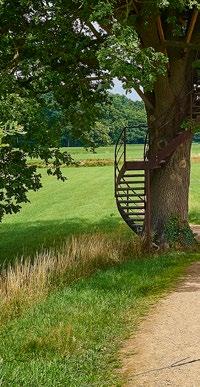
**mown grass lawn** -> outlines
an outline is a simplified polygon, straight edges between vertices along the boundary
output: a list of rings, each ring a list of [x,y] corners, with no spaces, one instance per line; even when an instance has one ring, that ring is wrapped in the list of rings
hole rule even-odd
[[[112,145],[113,146],[100,147],[96,149],[94,153],[85,149],[81,147],[76,147],[62,148],[65,150],[69,151],[69,153],[73,156],[75,160],[94,159],[108,159],[113,160],[114,150],[114,146]],[[142,144],[128,144],[127,147],[127,153],[130,158],[135,159],[141,158],[143,157],[144,145]],[[200,156],[200,144],[196,143],[195,142],[192,146],[192,155],[195,156]]]
[[[40,170],[43,176],[43,188],[37,193],[32,192],[29,196],[32,204],[23,205],[23,210],[18,214],[6,217],[0,227],[0,256],[1,261],[14,259],[17,255],[28,255],[43,247],[50,247],[55,244],[59,245],[63,239],[72,234],[94,232],[98,230],[107,232],[111,231],[122,222],[117,212],[114,199],[113,188],[113,167],[84,167],[82,168],[65,168],[64,173],[68,178],[68,182],[57,181],[55,177],[47,176],[45,170]]]
[[[33,254],[38,250],[55,245],[59,245],[63,239],[72,234],[94,232],[98,230],[108,232],[115,230],[118,227],[122,227],[126,232],[130,232],[127,226],[124,225],[116,209],[113,191],[113,170],[112,166],[106,166],[102,167],[65,168],[64,173],[68,178],[67,182],[63,183],[50,176],[47,176],[45,170],[39,169],[43,176],[43,188],[38,192],[29,194],[31,203],[23,206],[23,210],[18,214],[6,217],[0,227],[0,262],[9,261],[13,260],[17,256]],[[199,200],[200,192],[200,163],[193,163],[192,167],[190,197],[190,221],[197,224],[200,223],[200,204]]]
[[[96,148],[95,151],[91,151],[90,149],[86,149],[82,147],[70,147],[62,148],[64,152],[65,151],[69,152],[72,156],[75,161],[88,160],[88,159],[95,160],[97,159],[102,160],[110,160],[112,161],[114,157],[114,145],[110,145],[112,146],[100,147]],[[144,145],[142,144],[135,144],[133,145],[127,145],[127,153],[130,158],[135,159],[141,158],[143,157]],[[34,158],[29,160],[30,163],[35,163],[39,165],[43,163],[39,160]]]

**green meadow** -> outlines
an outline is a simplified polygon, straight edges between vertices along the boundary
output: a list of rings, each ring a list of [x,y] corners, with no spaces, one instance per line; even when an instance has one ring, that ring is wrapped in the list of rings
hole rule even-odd
[[[25,387],[30,386],[38,387],[43,386],[90,387],[123,386],[123,375],[116,371],[120,366],[119,351],[125,339],[135,331],[142,316],[146,314],[153,303],[175,284],[191,261],[199,260],[199,254],[185,253],[171,253],[139,258],[134,251],[127,254],[125,262],[121,259],[113,263],[95,269],[94,273],[65,284],[65,280],[56,284],[40,298],[21,311],[19,305],[19,299],[13,299],[12,306],[16,310],[15,317],[7,320],[0,328],[0,379],[3,386]],[[29,192],[30,203],[24,205],[21,212],[13,216],[6,216],[0,227],[0,251],[1,263],[12,263],[18,258],[32,256],[38,251],[54,248],[58,250],[64,240],[73,235],[91,235],[99,232],[108,235],[123,234],[123,238],[132,237],[130,230],[122,221],[116,209],[113,191],[113,166],[75,167],[64,168],[63,172],[69,179],[63,183],[51,176],[47,176],[45,169],[38,169],[42,175],[43,187],[39,192]],[[200,164],[197,159],[192,165],[190,197],[190,222],[200,223],[200,211],[199,194]],[[87,158],[109,159],[113,158],[113,147],[98,149],[94,155],[82,149],[70,149],[75,159],[83,160]],[[139,158],[142,150],[141,146],[129,146],[129,152]],[[200,145],[193,145],[193,155],[197,157],[200,153]]]
[[[18,214],[5,217],[0,227],[0,262],[11,261],[18,257],[22,256],[32,255],[38,250],[60,244],[69,235],[81,233],[89,233],[97,231],[102,231],[109,232],[114,230],[118,227],[124,227],[125,232],[130,232],[127,226],[123,224],[115,205],[113,182],[113,165],[97,167],[71,167],[63,169],[64,175],[68,178],[66,182],[57,181],[56,178],[47,175],[45,169],[41,168],[38,170],[42,175],[43,188],[37,192],[29,192],[30,203],[23,205],[22,211]],[[200,167],[200,163],[194,162],[192,166],[190,197],[190,222],[200,224],[200,205],[199,201],[200,187],[199,181]],[[78,160],[85,160],[86,158],[107,159],[113,160],[113,147],[103,147],[97,149],[94,154],[81,148],[70,148],[70,153]],[[128,151],[129,157],[138,158],[142,157],[142,145],[128,145]],[[196,157],[200,154],[200,145],[194,143],[192,155]]]

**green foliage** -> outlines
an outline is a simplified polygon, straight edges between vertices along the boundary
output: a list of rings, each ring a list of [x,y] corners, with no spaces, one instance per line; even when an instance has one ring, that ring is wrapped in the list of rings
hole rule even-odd
[[[23,98],[13,92],[7,96],[0,99],[0,118],[1,122],[0,135],[0,221],[5,213],[15,213],[21,209],[21,203],[28,201],[27,192],[31,189],[35,191],[41,187],[40,176],[36,171],[36,168],[27,164],[27,154],[30,157],[40,157],[47,165],[51,160],[51,167],[46,171],[50,174],[57,176],[57,178],[64,180],[59,166],[65,164],[70,164],[72,160],[70,155],[66,152],[60,152],[58,148],[59,133],[61,133],[61,128],[62,118],[59,112],[55,113],[55,117],[49,116],[47,106],[50,108],[48,97],[42,98],[40,102],[34,99]],[[51,109],[55,108],[51,103]]]
[[[184,121],[183,122],[181,126],[182,129],[188,130],[188,129],[192,131],[193,135],[193,139],[194,143],[195,141],[199,142],[200,122],[198,120],[190,119],[190,118]]]
[[[97,147],[110,144],[110,143],[115,144],[121,131],[125,126],[129,127],[127,142],[130,143],[143,143],[146,135],[146,114],[143,102],[139,101],[133,101],[125,96],[114,94],[116,95],[110,94],[107,103],[104,104],[101,115],[96,122],[93,129],[90,130],[87,135],[87,144]],[[73,131],[71,127],[68,127],[63,130],[62,142],[63,146],[77,146],[86,144],[86,139],[81,141],[81,137],[77,142],[77,138],[73,138]]]
[[[89,35],[80,33],[77,16],[73,14],[77,4],[73,0],[66,4],[62,1],[52,6],[50,2],[39,3],[32,1],[26,2],[22,1],[6,3],[2,1],[0,5],[1,36],[0,49],[0,138],[1,144],[0,157],[7,161],[6,167],[1,167],[0,173],[1,183],[0,193],[3,198],[1,204],[0,221],[4,213],[19,210],[21,201],[27,201],[27,189],[37,189],[42,185],[38,183],[40,178],[33,167],[29,168],[25,161],[27,157],[40,157],[46,164],[50,163],[53,168],[49,168],[48,172],[62,179],[60,167],[63,163],[69,165],[72,160],[68,154],[59,151],[60,141],[63,127],[70,123],[74,128],[74,135],[82,137],[85,141],[89,138],[88,133],[97,119],[98,108],[96,102],[103,99],[104,91],[97,90],[97,87],[85,79],[96,71],[100,73],[97,61],[87,69],[86,60],[94,61],[96,48]],[[16,147],[20,150],[16,157],[22,158],[23,163],[19,163],[18,175],[20,173],[23,195],[19,193],[20,185],[16,181],[16,166],[10,164],[14,162],[13,155]],[[7,128],[11,123],[22,130],[8,133]],[[87,47],[92,43],[93,48],[87,53]],[[8,175],[7,170],[8,166],[10,179],[4,180]],[[37,179],[37,184],[33,183]]]
[[[101,121],[102,115],[108,92],[115,76],[121,80],[125,89],[129,90],[134,87],[143,87],[144,91],[153,90],[156,79],[166,75],[166,64],[168,60],[159,47],[158,34],[154,33],[156,28],[156,17],[160,12],[167,31],[167,40],[173,40],[176,32],[185,43],[186,27],[181,25],[180,18],[195,6],[199,6],[199,1],[195,0],[167,0],[141,1],[137,13],[131,1],[124,2],[101,0],[60,0],[56,2],[47,1],[39,2],[32,0],[7,1],[3,0],[0,3],[0,29],[1,33],[0,52],[0,141],[12,151],[17,146],[25,157],[39,157],[47,163],[54,161],[54,169],[50,172],[61,178],[60,165],[64,163],[69,164],[71,160],[69,155],[59,152],[60,140],[64,128],[70,128],[72,136],[92,147],[97,139],[101,144],[108,136],[107,125]],[[6,132],[7,125],[13,123],[23,131],[12,136]],[[184,52],[177,49],[178,61]],[[104,126],[103,140],[98,137]],[[26,175],[26,165],[19,173]],[[34,171],[28,177],[34,180]],[[10,179],[10,187],[14,183],[14,179]],[[3,180],[5,174],[0,171]],[[98,130],[94,133],[95,124]],[[177,32],[173,29],[177,25]]]
[[[195,60],[192,64],[193,68],[195,69],[197,74],[200,75],[200,60]]]
[[[113,34],[109,36],[99,52],[98,57],[100,64],[104,69],[109,71],[112,77],[120,79],[123,82],[124,88],[129,90],[141,83],[146,90],[152,90],[154,84],[158,76],[165,75],[167,59],[162,53],[156,51],[150,47],[141,50],[137,35],[131,27],[124,27],[114,24],[113,29]]]
[[[31,189],[35,191],[41,187],[40,177],[42,176],[36,172],[36,167],[27,165],[27,161],[22,151],[18,150],[12,149],[8,146],[0,148],[0,221],[4,214],[9,214],[18,212],[21,207],[21,203],[29,201],[27,197],[27,192]]]
[[[116,141],[123,127],[127,126],[132,129],[128,132],[128,136],[127,143],[143,143],[146,133],[146,114],[143,102],[137,101],[132,101],[125,96],[115,95],[110,95],[110,103],[106,104],[102,113],[101,119],[101,123],[105,125],[109,128],[109,133],[112,143],[116,143]]]
[[[195,237],[188,223],[189,222],[183,221],[177,216],[171,216],[167,223],[166,223],[164,232],[164,236],[166,240],[171,246],[176,247],[176,246],[180,247],[184,246],[185,247],[191,247],[195,242]]]

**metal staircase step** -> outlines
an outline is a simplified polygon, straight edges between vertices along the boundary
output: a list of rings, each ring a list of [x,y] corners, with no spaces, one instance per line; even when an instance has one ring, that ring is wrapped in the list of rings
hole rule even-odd
[[[145,177],[145,174],[126,174],[125,173],[124,178],[128,178],[131,177],[129,178],[141,177]]]
[[[117,187],[117,191],[126,191],[124,190],[129,191],[144,191],[145,189],[145,187],[134,187],[134,190],[132,187],[120,188]]]
[[[142,223],[144,222],[144,219],[140,218],[142,219],[138,218],[130,218],[132,219],[124,217],[125,219],[130,221],[130,223],[134,223],[135,224],[143,222]]]
[[[145,205],[145,200],[118,200],[118,203],[121,204],[125,204],[130,203],[131,204],[144,203]]]
[[[134,219],[131,217],[135,217],[135,216],[139,218],[137,219],[142,219],[142,221],[145,217],[145,213],[137,212],[139,213],[136,212],[132,213],[134,212],[130,213],[126,213],[126,215],[132,219]]]
[[[135,217],[134,218],[129,216],[129,214],[125,213],[123,214],[123,218],[130,221],[131,222],[135,222],[139,221],[140,222],[144,221],[144,216],[138,216],[137,214],[133,214]]]
[[[146,163],[143,161],[126,161],[125,166],[126,170],[144,170]]]
[[[135,210],[140,210],[140,209],[144,210],[145,208],[145,206],[121,206],[122,209]]]
[[[133,218],[132,217],[131,222],[135,224],[140,224],[141,226],[144,222],[144,219]]]
[[[120,181],[119,184],[128,184],[126,183],[131,184],[144,184],[144,181],[138,181],[140,180],[136,181],[130,180],[128,181]]]
[[[128,194],[129,199],[131,197],[144,197],[147,195],[144,193],[136,193],[138,194],[131,193],[133,194]],[[118,198],[127,197],[127,194],[120,194],[116,195],[117,198],[120,197]]]

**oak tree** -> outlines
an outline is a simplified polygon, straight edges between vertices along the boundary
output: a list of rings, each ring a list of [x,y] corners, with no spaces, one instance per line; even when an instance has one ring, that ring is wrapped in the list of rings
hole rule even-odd
[[[200,18],[199,14],[200,2],[196,0],[126,0],[39,0],[0,0],[0,6],[0,97],[0,104],[6,103],[12,96],[40,109],[45,95],[52,92],[55,103],[62,107],[62,111],[72,128],[75,136],[81,136],[87,141],[89,131],[95,124],[100,109],[104,105],[107,93],[115,77],[121,80],[125,89],[130,90],[134,88],[144,101],[148,120],[150,154],[154,154],[161,149],[185,127],[196,127],[197,123],[189,120],[190,91],[193,87],[193,73],[195,65],[198,69],[198,51],[200,47]],[[151,176],[152,220],[152,229],[158,234],[162,234],[165,224],[172,214],[178,214],[182,220],[188,220],[188,198],[190,175],[190,155],[191,141],[187,141],[183,146],[178,147],[168,163],[162,168],[153,171]],[[23,155],[36,153],[41,156],[50,151],[51,145],[55,146],[57,134],[53,129],[34,126],[34,130],[23,121],[23,115],[15,120],[15,127],[22,128],[23,136],[31,138],[37,132],[37,138],[28,149],[21,149]],[[12,115],[11,105],[9,120],[0,115],[3,138],[8,147],[1,147],[1,153],[14,151],[7,129]],[[2,182],[6,174],[0,173]]]

